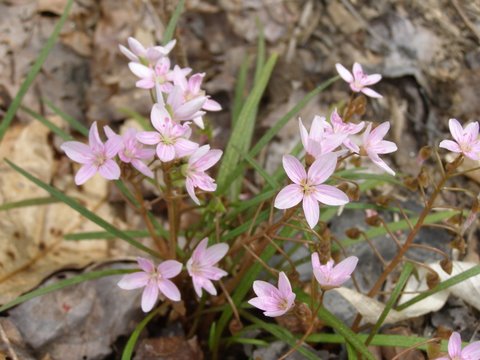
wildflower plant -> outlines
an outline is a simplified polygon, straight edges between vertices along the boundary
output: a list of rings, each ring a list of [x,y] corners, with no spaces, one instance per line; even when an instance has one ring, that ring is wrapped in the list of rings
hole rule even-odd
[[[380,82],[381,74],[367,75],[359,63],[354,63],[352,73],[340,64],[335,65],[338,75],[321,84],[281,118],[254,145],[254,127],[261,99],[269,81],[278,56],[274,53],[265,61],[265,45],[260,37],[256,74],[251,91],[247,91],[244,79],[240,79],[233,106],[231,135],[224,150],[216,148],[216,139],[205,135],[214,125],[210,120],[211,114],[226,107],[205,91],[203,84],[207,74],[176,63],[173,50],[180,39],[172,40],[171,36],[183,4],[182,0],[168,28],[162,45],[145,45],[131,37],[119,48],[133,74],[140,79],[134,83],[153,104],[143,112],[149,115],[149,124],[144,130],[128,129],[120,134],[112,124],[101,127],[94,122],[89,130],[76,121],[72,124],[89,138],[74,142],[69,134],[55,132],[65,140],[60,149],[71,160],[75,184],[81,186],[98,174],[118,188],[128,206],[142,218],[142,235],[137,238],[115,227],[75,200],[13,163],[12,168],[105,230],[104,235],[127,241],[137,259],[129,268],[92,272],[31,292],[0,308],[4,311],[21,302],[69,284],[105,276],[120,275],[117,287],[141,298],[138,307],[148,314],[127,343],[122,359],[131,359],[139,332],[158,315],[180,320],[189,336],[199,335],[210,358],[220,360],[222,352],[235,343],[264,344],[262,339],[251,339],[252,330],[261,337],[268,333],[291,346],[281,359],[297,351],[309,359],[317,358],[312,348],[318,342],[341,343],[353,358],[375,359],[368,347],[374,339],[379,346],[388,346],[388,337],[377,338],[377,334],[389,312],[395,305],[406,281],[412,274],[414,262],[407,258],[421,228],[432,221],[430,215],[437,205],[436,201],[451,179],[471,170],[460,170],[464,157],[479,160],[478,122],[463,127],[456,119],[449,120],[453,140],[445,139],[438,146],[456,155],[452,162],[443,161],[437,147],[422,148],[423,159],[417,177],[398,175],[390,155],[399,149],[389,138],[390,122],[365,119],[367,96],[379,102],[383,96],[369,87]],[[383,267],[381,274],[374,274],[374,284],[365,295],[373,300],[383,290],[388,279],[392,279],[395,288],[374,324],[366,324],[359,313],[348,326],[324,304],[325,294],[343,286],[356,286],[355,275],[362,260],[348,248],[353,241],[367,241]],[[329,224],[333,216],[342,216],[344,210],[368,211],[367,224],[376,228],[376,235],[388,234],[397,251],[387,262],[371,242],[372,233],[354,226],[343,240],[336,239]],[[257,156],[288,121],[298,122],[298,146],[282,156],[282,165],[275,173],[267,173]],[[299,117],[300,109],[340,78],[346,81],[352,94],[344,101],[333,105],[331,113],[315,115],[309,128]],[[418,193],[424,205],[420,213],[412,217],[393,196],[385,196],[381,204],[372,204],[364,192],[386,183]],[[448,358],[446,340],[438,356],[442,359],[480,359],[478,342],[462,348],[459,334],[454,333],[448,344]],[[449,253],[429,248],[443,256],[442,267],[447,272],[452,270]],[[387,217],[393,212],[405,219],[394,231]],[[397,338],[395,345],[410,349],[412,342],[407,336]],[[434,219],[439,221],[459,214],[458,209],[450,209]],[[461,227],[448,226],[448,230],[458,235],[456,246],[461,247]],[[408,303],[396,307],[397,312],[423,299],[422,293]],[[162,203],[167,214],[155,213],[152,204]],[[253,169],[259,176],[252,185],[246,169]],[[147,200],[144,196],[147,185],[156,198]],[[432,284],[431,294],[448,285]],[[309,272],[300,274],[300,264],[308,264]],[[69,234],[84,239],[99,236],[81,234]],[[296,251],[303,251],[303,259],[293,260]],[[428,161],[440,170],[429,173]],[[451,286],[464,279],[464,275],[447,284]],[[323,336],[325,327],[336,333]],[[473,203],[471,213],[476,214],[478,206]],[[420,339],[419,344],[430,343],[430,339]],[[477,268],[469,277],[480,273]]]

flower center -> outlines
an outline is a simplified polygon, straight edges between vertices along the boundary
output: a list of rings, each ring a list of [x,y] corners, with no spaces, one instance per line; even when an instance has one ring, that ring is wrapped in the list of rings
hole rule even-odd
[[[168,136],[166,135],[162,135],[161,138],[161,142],[166,145],[174,145],[176,139]]]
[[[98,167],[102,166],[106,161],[107,159],[105,155],[106,154],[100,153],[99,155],[98,153],[95,159],[94,164]]]
[[[302,186],[304,194],[307,195],[309,195],[315,192],[316,190],[316,188],[309,183],[308,180],[302,180],[300,185]]]

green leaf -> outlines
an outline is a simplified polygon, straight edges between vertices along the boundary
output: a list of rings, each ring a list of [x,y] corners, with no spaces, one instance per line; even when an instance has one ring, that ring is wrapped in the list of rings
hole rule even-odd
[[[246,83],[250,61],[250,58],[246,55],[240,67],[239,73],[236,81],[234,93],[234,100],[232,110],[232,127],[233,129],[237,120],[241,110],[244,104]]]
[[[20,108],[25,112],[40,122],[61,138],[66,141],[73,140],[73,137],[64,131],[56,125],[46,118],[29,108],[22,105]]]
[[[53,197],[40,197],[38,198],[32,198],[14,202],[7,203],[0,205],[0,211],[4,211],[23,207],[35,206],[46,205],[59,202],[59,200]]]
[[[272,176],[268,174],[258,162],[247,154],[248,153],[243,153],[240,151],[238,151],[242,159],[246,160],[252,167],[252,168],[256,170],[259,175],[263,177],[263,178],[271,187],[275,189],[279,187],[279,185]]]
[[[216,322],[213,322],[210,328],[209,334],[208,345],[210,350],[213,351],[215,344],[216,325]]]
[[[185,0],[179,0],[175,9],[168,24],[162,39],[162,44],[165,46],[168,42],[172,40],[177,24],[178,21],[183,10],[185,2]]]
[[[68,0],[68,1],[59,20],[55,26],[53,31],[39,55],[30,69],[18,92],[9,107],[0,126],[0,141],[2,140],[20,105],[26,93],[40,71],[49,54],[57,40],[61,30],[67,18],[73,3],[73,0]]]
[[[297,338],[291,333],[287,329],[275,324],[263,321],[243,310],[240,310],[240,315],[276,337],[286,343],[292,347],[295,347],[297,344]],[[318,360],[318,356],[309,348],[303,345],[296,347],[296,351],[297,351],[308,359],[313,360]]]
[[[88,136],[89,131],[87,127],[83,125],[83,124],[73,117],[64,112],[57,107],[50,101],[47,99],[43,99],[43,102],[55,113],[63,119],[68,123],[69,123],[71,127],[80,133],[85,136]]]
[[[259,80],[248,97],[236,123],[233,129],[223,157],[217,177],[218,189],[228,188],[230,184],[226,182],[231,172],[239,165],[240,155],[236,148],[238,148],[240,152],[247,151],[252,138],[255,125],[255,118],[251,115],[255,113],[269,80],[278,56],[277,54],[272,54],[265,65],[260,76]]]
[[[45,286],[18,297],[12,301],[7,303],[0,307],[0,312],[5,311],[17,305],[34,298],[59,290],[68,286],[71,286],[83,282],[104,277],[116,275],[127,274],[135,271],[131,269],[109,269],[107,270],[95,271],[86,273],[66,279],[58,281],[51,285]]]
[[[137,325],[135,329],[130,336],[122,354],[121,360],[130,360],[132,356],[135,346],[140,335],[143,330],[150,321],[157,315],[161,308],[159,307],[150,313]]]
[[[428,338],[414,336],[392,335],[376,334],[371,343],[372,346],[398,347],[405,348],[413,347],[417,344],[423,343],[416,348],[423,350],[427,350],[427,345],[424,343],[429,340]],[[320,333],[316,334],[311,334],[307,339],[308,342],[317,343],[323,343],[344,344],[345,340],[344,337],[337,334]],[[362,342],[365,342],[369,335],[367,334],[355,334]],[[446,351],[447,349],[448,341],[442,340],[441,345],[441,351]]]
[[[6,159],[5,160],[9,166],[35,184],[48,192],[54,197],[61,201],[91,221],[95,223],[113,235],[127,242],[133,246],[153,256],[158,257],[157,253],[134,239],[112,225],[97,215],[81,205],[74,199],[64,194],[57,189],[45,183],[25,170]]]
[[[65,234],[63,239],[71,241],[94,240],[105,239],[105,240],[114,239],[118,238],[109,232],[105,231],[93,231],[91,232],[85,232]],[[127,230],[123,232],[132,238],[138,238],[149,237],[150,233],[146,230]]]
[[[336,332],[343,336],[347,342],[351,344],[355,349],[357,351],[364,356],[365,359],[373,360],[375,359],[363,342],[358,337],[353,331],[342,322],[338,319],[324,307],[322,306],[318,313],[318,317],[324,321],[328,325],[333,328]]]
[[[373,338],[377,333],[383,323],[394,305],[397,301],[414,267],[411,262],[407,262],[404,267],[401,273],[396,285],[387,302],[384,309],[381,314],[371,331],[365,343],[368,346],[371,342]]]
[[[480,264],[473,267],[440,283],[432,289],[425,291],[406,302],[400,305],[396,309],[397,311],[401,311],[430,296],[434,294],[444,290],[455,285],[472,277],[480,274]]]

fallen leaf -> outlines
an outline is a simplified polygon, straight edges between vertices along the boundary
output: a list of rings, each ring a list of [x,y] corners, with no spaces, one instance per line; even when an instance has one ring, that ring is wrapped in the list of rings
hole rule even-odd
[[[0,226],[2,230],[0,237],[0,303],[5,303],[36,286],[52,273],[64,268],[81,268],[93,262],[113,258],[112,246],[113,242],[108,243],[104,240],[76,242],[63,241],[63,235],[68,232],[77,231],[92,231],[99,230],[98,226],[87,221],[72,209],[61,203],[55,203],[50,205],[19,208],[3,212],[0,218]],[[49,130],[36,121],[28,125],[11,127],[0,147],[0,159],[7,158],[46,182],[51,184],[56,165],[51,147],[48,142]],[[47,193],[16,172],[3,162],[0,166],[0,203],[7,203],[32,198],[49,196]],[[119,220],[114,220],[110,206],[104,202],[107,191],[106,182],[97,176],[90,182],[86,184],[82,192],[69,181],[70,187],[65,191],[108,221],[120,226]],[[68,174],[61,174],[63,178],[72,177]]]

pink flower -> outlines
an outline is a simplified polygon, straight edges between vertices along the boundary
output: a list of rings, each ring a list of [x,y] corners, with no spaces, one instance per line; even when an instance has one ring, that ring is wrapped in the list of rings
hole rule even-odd
[[[391,175],[395,175],[395,172],[380,158],[378,154],[385,154],[394,152],[398,149],[396,144],[390,141],[382,140],[390,128],[390,124],[388,121],[383,123],[378,126],[372,131],[372,123],[369,123],[363,135],[363,145],[360,151],[361,156],[366,154],[377,166],[383,169]]]
[[[248,301],[248,303],[257,308],[264,311],[265,316],[273,317],[282,316],[293,307],[296,295],[293,292],[289,280],[283,271],[279,273],[278,288],[265,281],[257,280],[253,282],[253,289],[257,297]]]
[[[172,78],[172,73],[170,69],[171,64],[168,57],[163,57],[158,60],[153,66],[147,66],[140,63],[134,62],[130,62],[128,65],[133,74],[134,74],[141,79],[136,82],[136,87],[144,89],[153,89],[157,84],[162,92],[167,92],[171,91],[173,86],[171,82]]]
[[[172,120],[177,122],[184,121],[188,121],[202,116],[206,112],[200,111],[208,97],[205,96],[199,96],[186,101],[183,89],[179,85],[174,85],[172,89],[169,93],[165,103],[161,89],[157,86],[157,102],[169,111]]]
[[[131,163],[133,167],[143,174],[148,177],[153,178],[154,174],[142,160],[151,159],[154,157],[155,153],[154,149],[147,149],[136,139],[137,131],[133,128],[127,129],[123,136],[117,134],[109,127],[105,125],[104,130],[109,140],[110,139],[116,139],[121,142],[121,148],[117,155],[123,163]]]
[[[98,172],[103,177],[109,180],[115,180],[120,178],[120,169],[118,165],[113,159],[121,147],[121,142],[115,139],[110,139],[104,144],[100,138],[96,122],[91,125],[89,132],[89,145],[84,144],[76,141],[68,141],[62,144],[61,148],[70,159],[83,165],[76,174],[75,178],[75,182],[78,186],[83,184]]]
[[[176,44],[176,40],[172,40],[164,46],[156,46],[145,48],[139,41],[132,37],[129,37],[128,40],[129,49],[122,45],[118,45],[120,50],[127,58],[133,62],[140,63],[145,65],[154,64],[161,58],[167,56]]]
[[[158,131],[152,131],[138,132],[136,136],[141,143],[149,145],[157,145],[156,150],[157,155],[161,161],[166,162],[179,158],[190,155],[198,148],[199,145],[187,139],[191,136],[191,130],[188,124],[181,125],[174,122],[165,107],[157,104],[152,107],[151,116],[151,120],[153,127]]]
[[[326,134],[325,129],[330,125],[326,122],[325,117],[316,116],[314,117],[309,133],[299,118],[299,125],[301,140],[306,152],[315,158],[322,154],[329,153],[331,152],[341,145],[348,135],[344,134],[335,134],[331,131],[330,134]]]
[[[349,257],[334,266],[334,262],[331,258],[325,265],[321,265],[318,253],[313,253],[311,257],[313,272],[316,279],[323,289],[327,289],[341,286],[345,282],[350,278],[358,262],[358,258],[354,256]]]
[[[339,136],[345,136],[343,141],[343,145],[353,152],[359,154],[359,147],[347,136],[359,133],[363,129],[365,125],[363,121],[358,124],[352,123],[345,123],[338,113],[336,108],[330,117],[331,125],[325,122],[326,126],[325,131],[326,133],[331,135],[336,134]]]
[[[453,118],[449,120],[449,125],[450,131],[455,141],[447,140],[442,141],[439,146],[456,153],[461,153],[473,160],[480,160],[480,142],[478,138],[479,132],[479,123],[475,122],[471,123],[464,128],[461,125],[456,119]]]
[[[480,360],[480,341],[474,342],[468,345],[462,350],[462,343],[460,334],[457,332],[453,332],[449,340],[448,347],[448,351],[449,357],[443,357],[436,359],[438,360]]]
[[[216,281],[229,274],[227,272],[217,267],[218,262],[228,253],[229,246],[224,243],[217,244],[207,247],[208,243],[208,238],[204,238],[196,247],[186,265],[189,274],[192,278],[193,284],[196,293],[200,298],[202,295],[202,289],[204,289],[210,294],[216,296],[217,292],[211,280]]]
[[[205,191],[211,192],[216,190],[217,186],[214,179],[204,172],[215,165],[219,160],[222,154],[222,150],[210,150],[209,145],[204,145],[196,150],[196,151],[189,159],[185,170],[186,182],[186,188],[189,195],[196,204],[200,205],[200,202],[195,193],[195,188],[197,187]]]
[[[152,261],[147,259],[138,257],[137,260],[139,266],[142,271],[126,275],[118,282],[118,286],[125,290],[130,290],[144,287],[141,304],[142,310],[146,312],[150,311],[154,306],[160,294],[161,299],[165,297],[173,301],[180,301],[181,297],[180,291],[174,283],[170,279],[178,275],[182,269],[182,264],[174,260],[168,260],[160,263],[156,269]]]
[[[337,63],[336,66],[337,71],[342,78],[349,84],[352,91],[357,92],[362,92],[366,95],[375,98],[382,98],[382,95],[366,86],[369,86],[378,83],[382,78],[380,74],[375,74],[369,75],[363,72],[361,65],[357,63],[354,63],[353,68],[353,75],[341,64]]]
[[[192,75],[187,81],[186,74],[177,66],[175,66],[173,72],[173,80],[174,84],[179,86],[183,91],[184,101],[188,101],[196,98],[203,97],[207,97],[202,107],[203,110],[212,111],[220,111],[222,108],[220,104],[209,97],[205,95],[205,91],[201,90],[201,86],[205,73],[199,73]],[[198,116],[193,119],[194,123],[203,129],[204,127],[202,116]]]
[[[275,200],[274,206],[279,209],[287,209],[295,206],[303,200],[303,208],[306,220],[312,229],[318,223],[320,212],[318,202],[330,205],[344,205],[350,201],[345,193],[333,186],[323,184],[334,172],[337,162],[337,158],[334,153],[320,155],[317,159],[311,166],[307,173],[303,165],[294,157],[286,154],[283,158],[283,166],[288,176],[293,182],[293,184],[288,185],[279,192]]]

